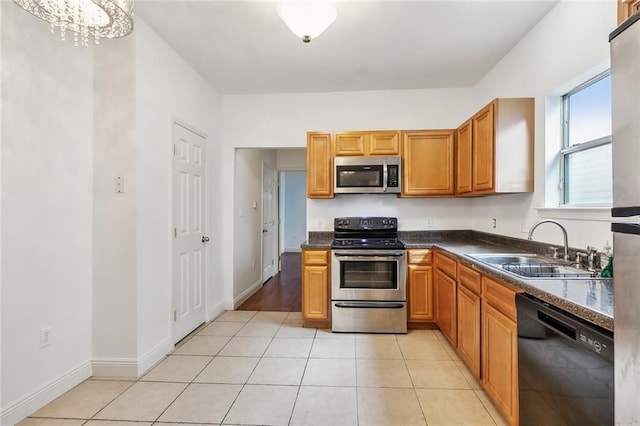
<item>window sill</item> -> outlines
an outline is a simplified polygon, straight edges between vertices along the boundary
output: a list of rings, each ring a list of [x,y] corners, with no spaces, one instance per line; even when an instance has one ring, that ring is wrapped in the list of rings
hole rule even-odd
[[[536,208],[540,217],[544,219],[565,219],[574,220],[595,221],[612,222],[611,211],[611,207],[558,207],[556,208]]]

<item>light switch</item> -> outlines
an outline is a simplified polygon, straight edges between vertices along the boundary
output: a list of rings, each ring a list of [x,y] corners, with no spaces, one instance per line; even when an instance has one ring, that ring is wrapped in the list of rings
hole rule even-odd
[[[124,187],[124,178],[119,176],[115,178],[115,192],[118,193],[123,193],[125,192]]]

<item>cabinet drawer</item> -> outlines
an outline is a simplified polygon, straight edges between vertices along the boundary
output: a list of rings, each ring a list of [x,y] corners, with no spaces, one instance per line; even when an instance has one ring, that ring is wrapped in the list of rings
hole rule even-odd
[[[436,255],[436,263],[437,269],[443,272],[447,275],[455,280],[457,276],[456,274],[457,266],[457,261],[443,254],[438,252]]]
[[[512,320],[516,321],[515,295],[518,291],[514,288],[506,284],[501,283],[485,276],[482,277],[484,297],[487,303],[488,303]]]
[[[303,253],[303,263],[306,265],[327,265],[329,258],[329,250],[304,250]]]
[[[408,264],[425,264],[430,265],[433,261],[433,251],[430,249],[413,249],[408,251]]]
[[[458,273],[458,282],[462,285],[476,294],[479,295],[481,294],[481,274],[469,267],[460,263]]]

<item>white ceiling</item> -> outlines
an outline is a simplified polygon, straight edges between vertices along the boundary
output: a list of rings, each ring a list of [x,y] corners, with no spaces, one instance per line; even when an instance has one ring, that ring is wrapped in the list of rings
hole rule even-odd
[[[559,0],[512,0],[490,1],[477,0],[435,1],[336,1],[338,15],[336,21],[319,37],[306,44],[296,37],[280,19],[276,10],[276,2],[268,1],[169,0],[159,1],[141,0],[136,3],[136,15],[147,23],[189,63],[221,92],[225,94],[370,90],[390,90],[465,87],[473,86],[525,35],[557,4]]]

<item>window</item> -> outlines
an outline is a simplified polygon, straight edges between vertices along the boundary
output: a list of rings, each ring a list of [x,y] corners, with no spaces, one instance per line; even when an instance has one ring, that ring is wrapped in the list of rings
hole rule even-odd
[[[576,206],[597,206],[610,205],[612,200],[611,95],[611,83],[610,72],[608,71],[586,82],[563,96],[563,147],[561,151],[561,184],[562,204]]]

